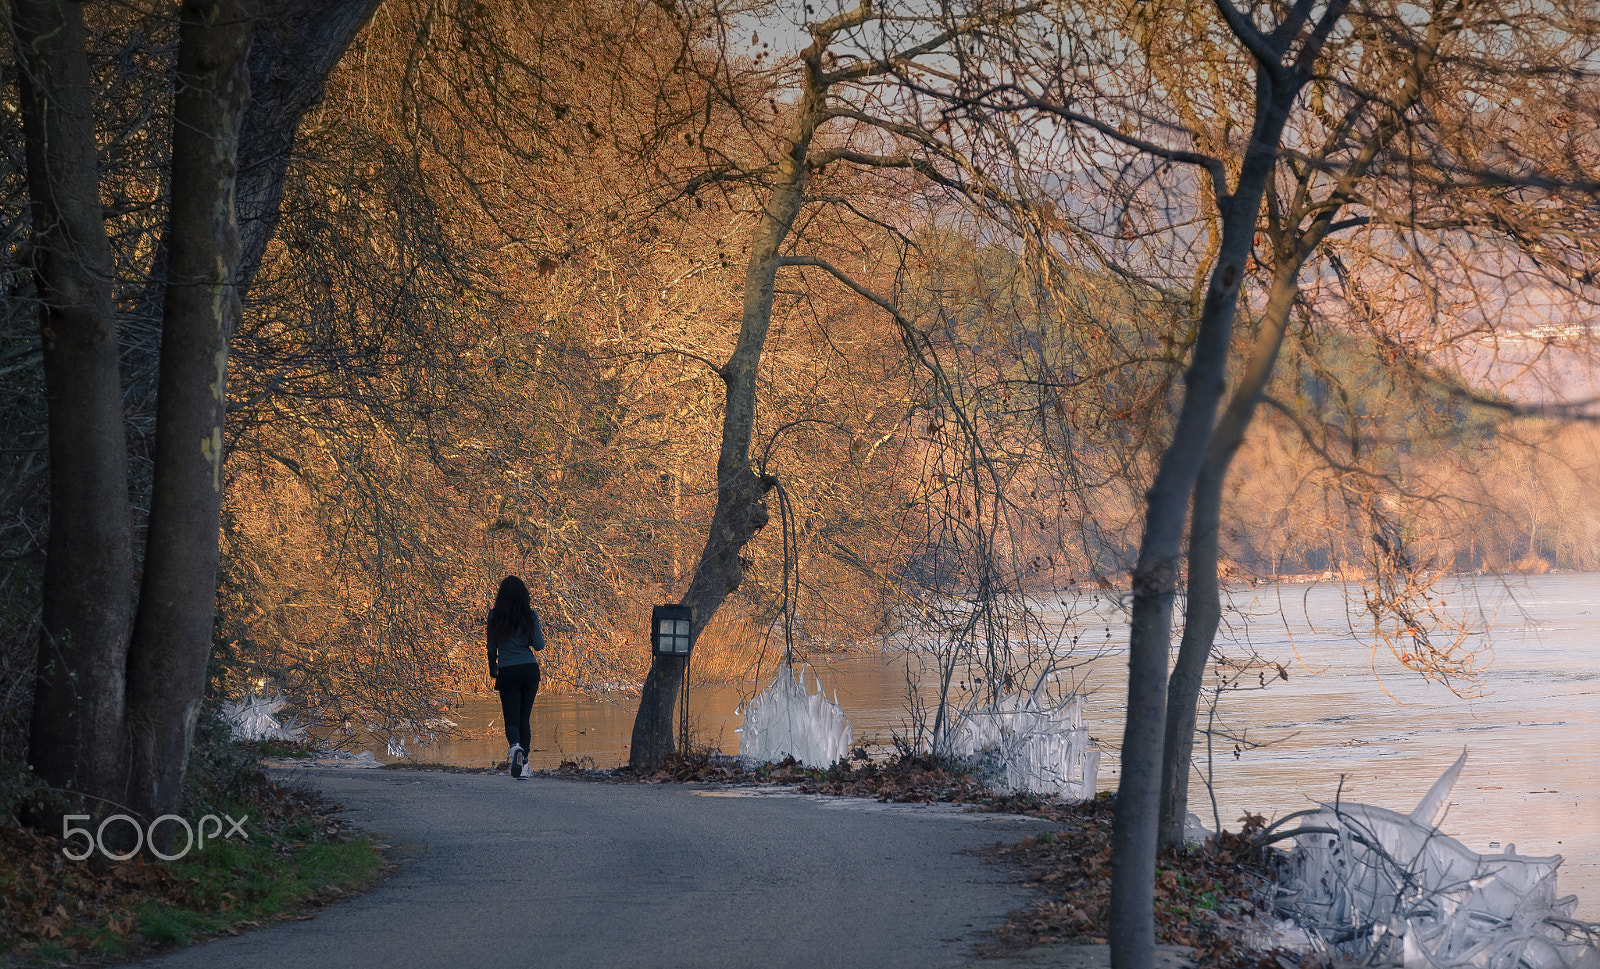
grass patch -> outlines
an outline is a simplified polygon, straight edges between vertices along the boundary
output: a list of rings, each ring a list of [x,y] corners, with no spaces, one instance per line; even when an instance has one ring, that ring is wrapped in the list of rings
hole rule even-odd
[[[184,945],[191,941],[194,932],[202,927],[206,920],[204,915],[178,908],[164,902],[152,901],[141,907],[134,920],[134,927],[137,934],[150,944],[160,947]]]
[[[0,824],[0,969],[64,965],[93,965],[133,958],[223,935],[235,935],[270,922],[313,917],[318,907],[366,890],[389,870],[375,839],[354,832],[336,815],[341,808],[308,791],[277,785],[256,772],[245,784],[233,786],[228,800],[207,802],[243,822],[243,835],[211,840],[173,863],[138,858],[125,862],[73,861],[63,856],[61,840],[12,824]]]
[[[317,743],[310,739],[298,741],[276,740],[265,740],[249,742],[242,745],[260,757],[310,759],[318,753]]]

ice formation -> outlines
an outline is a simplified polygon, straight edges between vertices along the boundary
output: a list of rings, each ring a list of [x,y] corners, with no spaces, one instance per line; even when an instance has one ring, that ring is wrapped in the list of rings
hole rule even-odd
[[[336,750],[320,752],[312,758],[312,764],[319,766],[352,767],[357,768],[380,768],[385,765],[378,761],[372,751],[366,750],[354,754],[347,751]]]
[[[373,724],[368,725],[371,731],[387,735],[386,752],[389,757],[408,758],[414,755],[406,739],[409,733],[409,744],[420,747],[430,746],[435,742],[438,733],[457,727],[456,723],[446,718],[427,718],[419,723],[411,718],[402,718],[389,729]]]
[[[1047,711],[1040,700],[1046,680],[1042,678],[1031,693],[1007,693],[995,704],[966,714],[952,740],[951,754],[996,772],[998,785],[1006,790],[1058,795],[1071,800],[1086,800],[1094,797],[1100,752],[1089,749],[1089,736],[1082,720],[1082,696],[1074,693]]]
[[[280,722],[275,715],[289,702],[280,693],[269,697],[247,693],[241,701],[223,701],[222,706],[222,716],[230,725],[234,739],[252,741],[271,740],[298,741],[306,739],[306,728],[292,722],[285,724]]]
[[[1555,879],[1561,856],[1537,857],[1518,855],[1511,844],[1503,854],[1479,854],[1440,832],[1435,825],[1466,759],[1465,751],[1409,815],[1365,804],[1325,804],[1298,817],[1287,897],[1280,902],[1280,912],[1330,943],[1341,955],[1372,966],[1376,961],[1421,969],[1600,969],[1600,927],[1572,919],[1577,897],[1558,898]]]
[[[740,736],[740,758],[754,763],[777,762],[791,755],[799,763],[815,767],[827,767],[846,756],[854,737],[853,730],[836,699],[828,700],[818,679],[816,693],[807,693],[805,665],[796,668],[786,663],[780,666],[775,680],[745,707],[743,725],[734,729]]]

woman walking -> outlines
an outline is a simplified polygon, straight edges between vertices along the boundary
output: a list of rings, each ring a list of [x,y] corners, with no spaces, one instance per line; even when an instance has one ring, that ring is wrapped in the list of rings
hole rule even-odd
[[[545,647],[538,615],[531,607],[529,590],[518,576],[507,576],[500,584],[488,622],[487,647],[489,671],[501,698],[506,737],[510,746],[508,757],[512,777],[522,778],[531,746],[530,713],[540,681],[540,667],[535,653]]]

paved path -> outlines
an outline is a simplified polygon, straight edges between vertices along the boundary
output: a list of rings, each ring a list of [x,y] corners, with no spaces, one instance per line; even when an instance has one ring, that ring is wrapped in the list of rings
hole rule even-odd
[[[969,966],[972,943],[1027,897],[990,863],[963,852],[1038,830],[1040,821],[930,807],[674,785],[614,785],[541,778],[517,781],[506,776],[370,770],[316,770],[293,775],[347,806],[344,815],[395,844],[400,871],[369,894],[322,910],[319,916],[193,947],[138,965],[150,967],[306,969],[431,969],[435,967],[621,967],[915,969]]]

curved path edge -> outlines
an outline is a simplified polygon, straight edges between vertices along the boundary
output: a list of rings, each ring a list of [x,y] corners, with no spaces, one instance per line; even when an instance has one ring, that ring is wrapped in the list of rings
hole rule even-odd
[[[400,870],[372,891],[303,920],[209,942],[136,964],[167,969],[342,967],[377,969],[448,966],[653,967],[695,969],[858,967],[864,969],[1055,966],[1095,969],[1109,965],[1103,946],[1049,946],[995,961],[971,956],[973,944],[1031,896],[972,850],[1017,839],[1048,825],[1036,819],[967,811],[948,805],[905,805],[706,785],[616,785],[540,777],[517,781],[502,774],[319,769],[275,772],[276,777],[312,787],[345,806],[343,816],[392,843]],[[1181,963],[1177,950],[1163,953],[1168,966]]]

